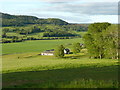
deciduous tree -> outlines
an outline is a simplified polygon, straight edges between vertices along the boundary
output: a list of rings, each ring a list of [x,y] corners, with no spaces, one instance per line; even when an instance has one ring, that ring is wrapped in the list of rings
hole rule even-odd
[[[64,57],[64,49],[65,49],[63,45],[59,45],[55,50],[55,54],[54,52],[55,57],[62,58]]]

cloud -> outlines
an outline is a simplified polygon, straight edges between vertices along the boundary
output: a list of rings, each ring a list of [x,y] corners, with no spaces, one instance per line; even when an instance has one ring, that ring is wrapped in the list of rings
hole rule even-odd
[[[114,14],[114,16],[118,14],[118,1],[120,0],[0,0],[1,3],[2,1],[2,8],[0,8],[1,11],[4,12],[12,14],[19,14],[32,15],[37,16],[43,18],[60,18],[69,22],[91,22],[93,19],[94,21],[96,20],[92,17],[98,17],[96,18],[100,17],[98,16],[103,17],[101,16],[106,17],[109,15],[111,15],[111,17],[109,16],[109,18],[112,18]],[[96,19],[98,20],[100,19]]]
[[[54,2],[73,2],[77,1],[86,2],[119,2],[119,0],[39,0],[41,1]]]
[[[13,8],[17,7],[22,9],[21,10],[24,8],[30,8],[34,11],[35,10],[44,11],[48,12],[47,11],[65,12],[71,13],[75,15],[83,14],[94,15],[117,15],[118,13],[118,2],[114,2],[119,0],[103,0],[105,1],[101,0],[33,0],[35,1],[31,0],[0,0],[0,1],[4,2],[2,6],[3,6],[3,9],[9,8]],[[95,2],[96,1],[98,2]],[[102,2],[99,2],[100,1]]]
[[[38,11],[47,11],[45,12],[49,11],[64,12],[70,13],[76,15],[84,14],[91,15],[117,15],[118,13],[118,4],[114,2],[115,3],[106,2],[108,3],[99,2],[101,3],[96,2],[94,3],[81,3],[83,4],[79,3],[78,4],[74,3],[76,4],[68,3],[56,3],[49,5],[45,7],[35,9]]]
[[[91,20],[94,20],[95,22],[95,18],[92,17],[97,17],[96,21],[99,21],[100,20],[101,21],[103,20],[98,19],[99,15],[101,19],[102,15],[103,17],[107,17],[108,15],[111,19],[113,16],[113,15],[117,15],[118,13],[118,4],[115,2],[98,2],[90,3],[92,2],[88,3],[66,3],[60,2],[62,3],[47,3],[44,5],[45,7],[36,8],[32,10],[31,9],[31,13],[33,11],[36,13],[32,13],[32,14],[42,18],[60,18],[69,22],[75,23],[80,22],[84,23],[85,22],[94,22]],[[105,20],[107,19],[104,18],[103,22]],[[112,16],[110,17],[111,14]],[[109,19],[108,21],[110,21]],[[116,22],[115,20],[114,22]]]
[[[77,6],[73,5],[72,9],[73,8],[76,13],[81,13],[91,15],[117,15],[118,13],[118,7],[117,3],[106,3],[100,2],[102,3],[91,3],[80,5],[75,5]]]
[[[74,23],[78,23],[82,22],[81,23],[89,22],[92,20],[88,17],[90,16],[82,15],[81,13],[81,16],[70,15],[72,14],[65,12],[67,13],[57,12],[43,12],[37,13],[38,12],[34,13],[29,13],[30,16],[31,14],[40,18],[58,18],[64,20],[68,22]]]
[[[119,2],[119,0],[0,0],[0,2]]]
[[[92,21],[90,22],[105,22],[114,23],[118,23],[118,15],[94,15],[90,17]]]

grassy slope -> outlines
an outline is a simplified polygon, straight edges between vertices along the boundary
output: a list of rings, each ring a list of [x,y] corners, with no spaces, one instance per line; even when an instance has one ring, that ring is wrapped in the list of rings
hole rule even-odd
[[[57,87],[62,88],[91,88],[103,87],[112,88],[117,87],[118,71],[118,62],[117,60],[105,59],[100,60],[98,59],[88,59],[88,57],[84,56],[84,53],[80,53],[79,55],[68,55],[63,59],[59,59],[52,56],[43,56],[37,55],[42,51],[43,51],[47,49],[51,49],[57,45],[59,44],[63,44],[67,47],[72,47],[67,44],[75,42],[83,42],[80,38],[78,39],[58,40],[48,40],[28,41],[19,43],[15,43],[3,44],[3,54],[11,54],[13,55],[4,55],[2,56],[3,60],[3,87],[21,87],[26,88],[24,87],[47,88]],[[18,54],[13,54],[14,53],[20,53]]]
[[[118,67],[117,65],[118,61],[116,60],[102,59],[104,60],[94,59],[89,59],[81,53],[81,55],[79,56],[73,56],[77,58],[75,59],[72,59],[73,55],[69,56],[65,56],[67,57],[63,59],[58,59],[52,56],[41,56],[36,54],[38,53],[25,53],[27,54],[23,54],[5,55],[3,57],[3,87],[40,87],[44,88],[57,87],[61,88],[65,87],[68,88],[73,87],[78,88],[76,87],[83,88],[81,87],[86,88],[107,87],[112,88],[117,87],[117,81],[116,83],[118,72]]]
[[[34,52],[40,52],[45,50],[54,48],[58,45],[62,44],[66,46],[67,46],[67,44],[75,42],[81,42],[82,43],[83,42],[81,38],[77,38],[75,39],[71,39],[57,40],[42,40],[32,41],[28,41],[17,43],[13,43],[3,44],[2,47],[3,50],[2,51],[3,54],[6,54],[19,53]]]

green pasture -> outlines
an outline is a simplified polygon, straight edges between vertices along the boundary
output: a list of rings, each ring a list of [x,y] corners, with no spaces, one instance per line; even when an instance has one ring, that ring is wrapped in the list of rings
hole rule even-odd
[[[3,59],[3,88],[9,87],[10,88],[118,88],[118,62],[117,60],[107,59],[90,59],[82,53],[81,53],[77,55],[70,54],[72,55],[66,55],[65,58],[59,59],[61,58],[56,58],[53,56],[42,56],[38,54],[40,53],[26,53],[24,54],[3,55],[2,57]]]
[[[39,52],[50,49],[53,49],[57,46],[62,44],[63,45],[66,47],[71,47],[71,46],[67,44],[73,44],[71,43],[78,42],[83,43],[82,38],[75,38],[73,39],[66,39],[52,40],[40,40],[28,41],[16,43],[8,43],[2,44],[2,53],[5,54],[21,53],[32,52]]]
[[[118,60],[108,59],[89,59],[87,55],[87,51],[86,49],[82,49],[81,53],[75,54],[69,54],[64,56],[66,57],[62,58],[57,58],[53,56],[41,56],[40,53],[41,52],[45,50],[52,49],[61,44],[62,44],[67,48],[73,49],[72,48],[72,43],[77,42],[83,43],[82,39],[80,38],[73,38],[75,39],[71,39],[47,40],[42,40],[28,41],[16,43],[8,43],[2,44],[2,48],[3,55],[1,56],[2,60],[2,73],[3,78],[2,80],[3,88],[118,88],[118,67],[119,63]],[[8,54],[9,55],[4,55],[6,54]]]
[[[22,37],[27,35],[21,35],[17,33],[13,32],[7,32],[7,36],[15,36]],[[42,37],[43,35],[42,31],[41,33],[28,34],[27,36],[30,37],[28,36],[35,37],[39,37],[37,36]]]
[[[75,32],[78,34],[82,36],[82,37],[88,32]]]

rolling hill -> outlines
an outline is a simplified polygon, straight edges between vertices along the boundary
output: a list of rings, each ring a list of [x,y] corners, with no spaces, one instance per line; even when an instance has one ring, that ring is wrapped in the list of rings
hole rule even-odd
[[[23,26],[31,24],[46,24],[61,25],[68,25],[69,23],[60,19],[55,18],[41,19],[34,16],[19,15],[13,15],[2,13],[0,13],[2,15],[1,19],[2,17],[2,24],[3,28],[5,26]]]

